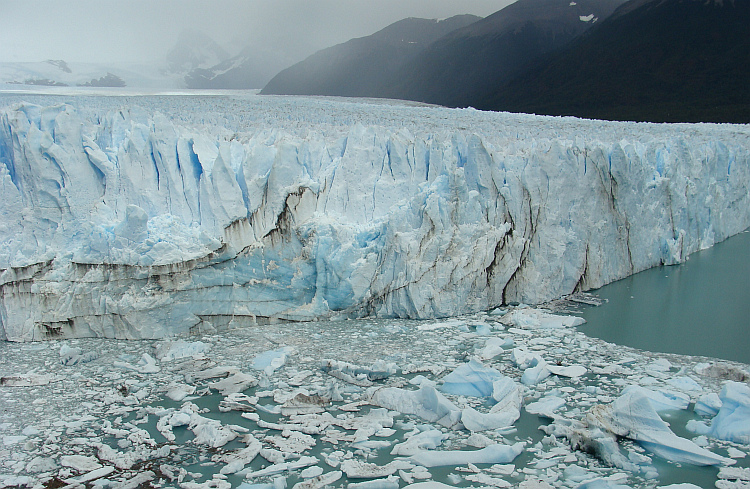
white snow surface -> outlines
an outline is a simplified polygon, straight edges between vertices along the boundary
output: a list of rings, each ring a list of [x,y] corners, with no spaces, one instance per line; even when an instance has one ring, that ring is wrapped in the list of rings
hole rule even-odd
[[[578,290],[593,288],[656,265],[676,263],[750,226],[750,127],[741,125],[665,125],[605,122],[450,109],[375,101],[226,95],[209,97],[64,97],[68,105],[48,96],[42,106],[0,97],[0,290],[0,338],[19,341],[58,337],[152,338],[255,322],[366,316],[418,318],[446,317],[488,309],[513,301],[535,304]]]

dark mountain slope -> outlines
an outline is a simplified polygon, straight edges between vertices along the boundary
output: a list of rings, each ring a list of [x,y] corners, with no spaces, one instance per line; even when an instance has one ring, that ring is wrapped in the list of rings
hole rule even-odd
[[[399,70],[432,42],[454,30],[470,24],[481,18],[469,15],[462,15],[439,21],[427,19],[408,18],[395,23],[370,36],[355,39],[320,51],[304,60],[281,72],[268,83],[261,93],[268,94],[327,95],[377,97],[383,96],[383,86],[390,86]]]
[[[662,121],[750,122],[750,0],[634,0],[624,5],[609,18],[592,29],[560,53],[502,87],[489,97],[475,101],[475,106],[487,109],[620,120]]]
[[[500,85],[526,69],[543,55],[559,49],[612,13],[624,0],[518,0],[518,1],[478,22],[449,34],[432,44],[398,75],[386,90],[386,96],[436,103],[449,106],[473,105],[476,100],[483,100]]]

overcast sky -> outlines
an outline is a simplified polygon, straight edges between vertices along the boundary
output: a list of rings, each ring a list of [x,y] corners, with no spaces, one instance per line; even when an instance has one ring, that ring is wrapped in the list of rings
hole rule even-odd
[[[69,62],[79,61],[115,63],[151,62],[162,60],[184,28],[200,29],[234,55],[248,43],[263,49],[282,43],[284,52],[301,59],[319,49],[372,33],[395,21],[408,17],[441,18],[463,13],[486,16],[506,6],[511,0],[210,0],[0,0],[0,61],[42,61],[48,59],[63,59]]]

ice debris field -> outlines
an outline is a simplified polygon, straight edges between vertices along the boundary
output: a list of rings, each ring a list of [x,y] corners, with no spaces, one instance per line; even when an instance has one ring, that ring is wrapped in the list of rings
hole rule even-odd
[[[602,285],[655,265],[679,263],[689,254],[750,228],[750,127],[739,125],[663,125],[603,122],[358,101],[254,96],[70,97],[4,95],[0,119],[0,338],[19,341],[58,337],[150,338],[280,320],[306,320],[346,317],[437,318],[483,311],[515,301],[534,304]]]
[[[747,365],[638,351],[589,338],[574,329],[569,316],[559,316],[542,309],[519,307],[445,320],[416,321],[371,319],[266,325],[179,339],[134,341],[87,339],[0,344],[0,486],[125,488],[148,487],[273,489],[338,487],[369,489],[468,487],[577,488],[705,487],[740,488],[750,483],[750,391]]]
[[[746,126],[629,124],[489,113],[371,101],[245,96],[55,97],[0,95],[0,240],[0,338],[0,372],[0,487],[317,489],[329,486],[355,489],[532,488],[750,487],[750,372],[745,364],[645,352],[590,339],[576,329],[575,304],[593,299],[580,295],[550,303],[545,301],[602,284],[655,265],[675,262],[749,227],[750,128]]]

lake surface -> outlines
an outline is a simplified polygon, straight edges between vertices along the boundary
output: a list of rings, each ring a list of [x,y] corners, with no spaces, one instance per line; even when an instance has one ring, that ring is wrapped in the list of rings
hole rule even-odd
[[[610,342],[646,350],[691,355],[699,355],[750,363],[750,232],[746,231],[710,248],[691,255],[687,261],[680,265],[653,268],[613,283],[591,292],[608,302],[602,306],[586,308],[582,314],[588,322],[579,328],[588,335]]]

